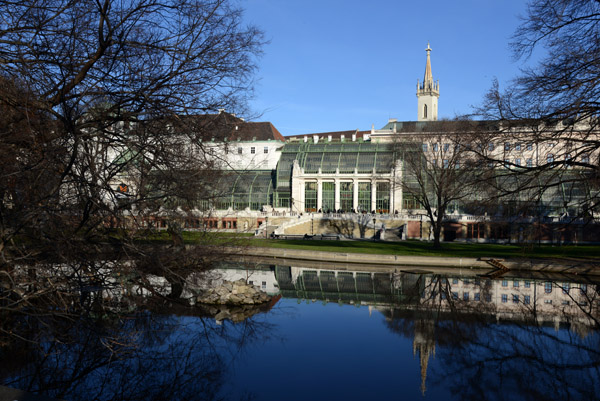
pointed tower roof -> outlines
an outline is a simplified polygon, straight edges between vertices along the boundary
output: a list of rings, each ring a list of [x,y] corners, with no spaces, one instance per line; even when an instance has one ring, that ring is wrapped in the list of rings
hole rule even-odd
[[[431,87],[433,84],[433,78],[431,68],[430,54],[431,50],[429,42],[428,42],[426,50],[427,54],[426,66],[425,71],[424,80],[423,82],[425,87]]]

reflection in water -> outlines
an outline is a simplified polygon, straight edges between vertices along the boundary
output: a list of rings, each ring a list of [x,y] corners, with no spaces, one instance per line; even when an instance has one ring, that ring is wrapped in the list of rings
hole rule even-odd
[[[32,392],[39,392],[56,398],[72,400],[212,400],[217,398],[226,379],[225,375],[229,364],[246,346],[260,338],[264,339],[269,325],[249,318],[239,323],[225,321],[217,326],[212,317],[188,316],[194,312],[186,308],[170,308],[163,311],[141,313],[116,322],[103,322],[94,326],[79,324],[71,326],[64,324],[38,328],[54,330],[41,342],[18,341],[2,350],[1,360],[13,362],[0,365],[0,378],[4,385]],[[189,315],[175,315],[182,312]]]
[[[342,312],[335,304],[364,305],[383,316],[384,330],[410,340],[412,353],[420,365],[419,380],[413,385],[425,399],[432,393],[429,388],[445,390],[456,399],[600,399],[600,338],[597,333],[599,296],[597,284],[584,278],[554,280],[544,277],[503,277],[493,280],[473,275],[446,276],[432,273],[334,270],[284,266],[260,266],[251,268],[222,270],[221,275],[228,280],[243,279],[274,295],[303,300],[319,301],[326,306],[319,312],[326,319]],[[1,347],[0,381],[5,385],[69,400],[130,400],[246,398],[250,395],[237,388],[229,395],[231,370],[253,369],[249,361],[239,364],[250,344],[260,356],[281,339],[290,324],[281,313],[268,312],[274,303],[260,307],[175,307],[171,305],[119,319],[97,316],[95,320],[38,322],[18,334],[23,338]],[[381,326],[378,319],[369,319],[363,335],[372,335]],[[327,355],[316,355],[310,366],[325,364],[335,369]],[[361,333],[340,332],[328,334],[329,342]],[[303,302],[290,312],[300,315],[306,306]],[[381,372],[360,371],[367,380]],[[46,333],[41,341],[28,341],[40,332]],[[290,375],[288,388],[300,386]],[[407,360],[396,360],[397,365],[409,365]],[[324,338],[314,338],[307,341],[322,342]],[[290,364],[298,363],[291,354]]]
[[[461,399],[514,398],[514,394],[520,394],[525,399],[597,399],[600,395],[600,340],[597,333],[599,297],[597,285],[580,278],[581,282],[558,281],[516,277],[503,277],[493,280],[475,276],[448,277],[434,274],[394,273],[339,272],[300,268],[276,267],[275,272],[283,294],[302,298],[373,305],[385,316],[389,329],[413,340],[413,353],[419,357],[421,369],[421,393],[425,394],[429,360],[435,356],[437,343],[439,361],[434,383],[449,388],[455,397]]]

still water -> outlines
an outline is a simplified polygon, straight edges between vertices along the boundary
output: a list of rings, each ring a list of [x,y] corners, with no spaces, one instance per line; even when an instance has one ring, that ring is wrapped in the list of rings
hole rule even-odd
[[[167,305],[123,318],[106,325],[72,324],[59,329],[72,334],[73,341],[56,341],[50,330],[46,342],[2,348],[0,374],[1,384],[68,400],[338,400],[394,399],[403,400],[554,400],[600,400],[599,286],[586,278],[506,276],[493,280],[471,274],[450,276],[428,272],[392,272],[335,270],[285,266],[261,266],[251,269],[227,269],[220,272],[228,279],[244,278],[276,297],[270,305],[262,308],[214,309],[187,308]]]

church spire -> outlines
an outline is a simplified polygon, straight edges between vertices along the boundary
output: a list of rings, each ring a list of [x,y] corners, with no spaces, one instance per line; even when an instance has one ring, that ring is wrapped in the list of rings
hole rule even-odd
[[[429,42],[428,42],[426,50],[427,54],[427,56],[425,72],[424,78],[423,85],[425,88],[432,88],[433,86],[433,78],[431,68],[430,54],[431,50]]]
[[[424,79],[422,84],[417,81],[418,112],[418,121],[436,121],[438,112],[437,108],[439,95],[439,82],[434,82],[432,72],[430,54],[432,50],[428,41],[426,50],[427,56]]]

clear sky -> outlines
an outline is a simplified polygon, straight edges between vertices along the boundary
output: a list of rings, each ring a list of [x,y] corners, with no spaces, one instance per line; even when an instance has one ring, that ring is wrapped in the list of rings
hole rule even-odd
[[[439,119],[471,112],[471,106],[479,103],[495,77],[503,84],[518,74],[521,63],[513,61],[508,45],[511,36],[520,22],[519,15],[525,14],[526,0],[437,0],[421,1],[387,0],[248,0],[240,2],[246,11],[245,20],[261,28],[269,41],[260,60],[255,97],[251,103],[252,110],[263,114],[256,120],[272,122],[284,136],[343,130],[381,128],[391,117],[403,121],[414,121],[417,117],[416,83],[424,78],[427,41],[433,49],[431,56],[433,76],[440,84]]]

